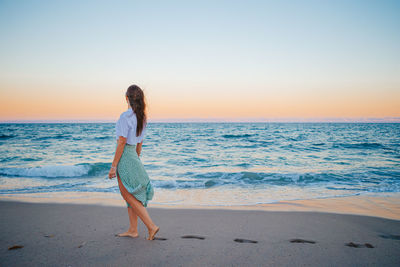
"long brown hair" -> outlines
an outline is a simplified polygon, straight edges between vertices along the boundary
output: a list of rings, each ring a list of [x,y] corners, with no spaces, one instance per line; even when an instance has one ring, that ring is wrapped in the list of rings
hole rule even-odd
[[[143,91],[139,86],[135,85],[130,85],[126,92],[126,96],[128,97],[129,103],[134,112],[136,113],[137,121],[136,136],[140,136],[141,133],[145,125],[146,123],[147,125],[146,105]]]

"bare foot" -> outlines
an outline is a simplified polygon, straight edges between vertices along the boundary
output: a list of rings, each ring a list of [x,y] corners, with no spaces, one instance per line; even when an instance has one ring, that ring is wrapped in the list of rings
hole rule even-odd
[[[136,232],[128,231],[123,233],[117,234],[117,236],[122,237],[128,236],[134,238],[138,237],[138,233]]]
[[[153,240],[155,236],[159,230],[160,228],[156,226],[157,227],[151,230],[149,230],[149,235],[148,240]]]

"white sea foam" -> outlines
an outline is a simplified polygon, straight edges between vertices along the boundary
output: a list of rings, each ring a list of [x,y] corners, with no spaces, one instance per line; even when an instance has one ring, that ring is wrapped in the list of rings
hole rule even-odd
[[[174,180],[156,180],[152,181],[153,186],[163,188],[177,188],[178,186],[176,181]]]
[[[46,166],[27,168],[4,168],[0,169],[0,174],[10,176],[33,177],[73,177],[77,177],[82,176],[88,174],[90,167],[87,165],[46,165]]]

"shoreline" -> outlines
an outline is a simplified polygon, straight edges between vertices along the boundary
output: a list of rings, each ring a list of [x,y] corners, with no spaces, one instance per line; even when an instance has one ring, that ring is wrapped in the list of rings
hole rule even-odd
[[[0,201],[0,211],[2,215],[0,219],[0,242],[1,246],[0,257],[2,264],[8,266],[55,266],[144,266],[197,266],[212,265],[223,266],[227,265],[254,266],[322,266],[326,265],[339,266],[400,266],[400,221],[368,216],[314,212],[294,211],[287,212],[258,210],[194,209],[164,209],[149,207],[149,214],[161,229],[154,241],[145,240],[146,233],[144,224],[139,220],[139,238],[118,237],[114,234],[126,231],[129,225],[128,216],[125,207],[106,206],[90,204],[42,203],[34,203],[10,201]],[[7,250],[11,246],[23,246],[17,249]]]
[[[319,212],[377,217],[389,219],[400,220],[400,193],[384,193],[374,194],[372,193],[363,195],[328,198],[310,199],[279,201],[273,203],[250,205],[193,205],[171,204],[161,204],[150,201],[148,208],[179,209],[243,210],[278,211],[298,211]],[[126,207],[125,203],[119,193],[79,192],[54,192],[52,193],[36,193],[13,195],[0,195],[0,201],[14,201],[32,203],[53,203],[76,204],[92,204],[104,206],[111,206]]]

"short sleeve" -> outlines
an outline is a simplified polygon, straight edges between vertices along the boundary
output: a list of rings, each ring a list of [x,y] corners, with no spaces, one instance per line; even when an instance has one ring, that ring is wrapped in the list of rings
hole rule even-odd
[[[122,136],[126,138],[127,138],[129,130],[129,126],[127,120],[128,119],[121,115],[117,123],[116,132],[117,137]]]

